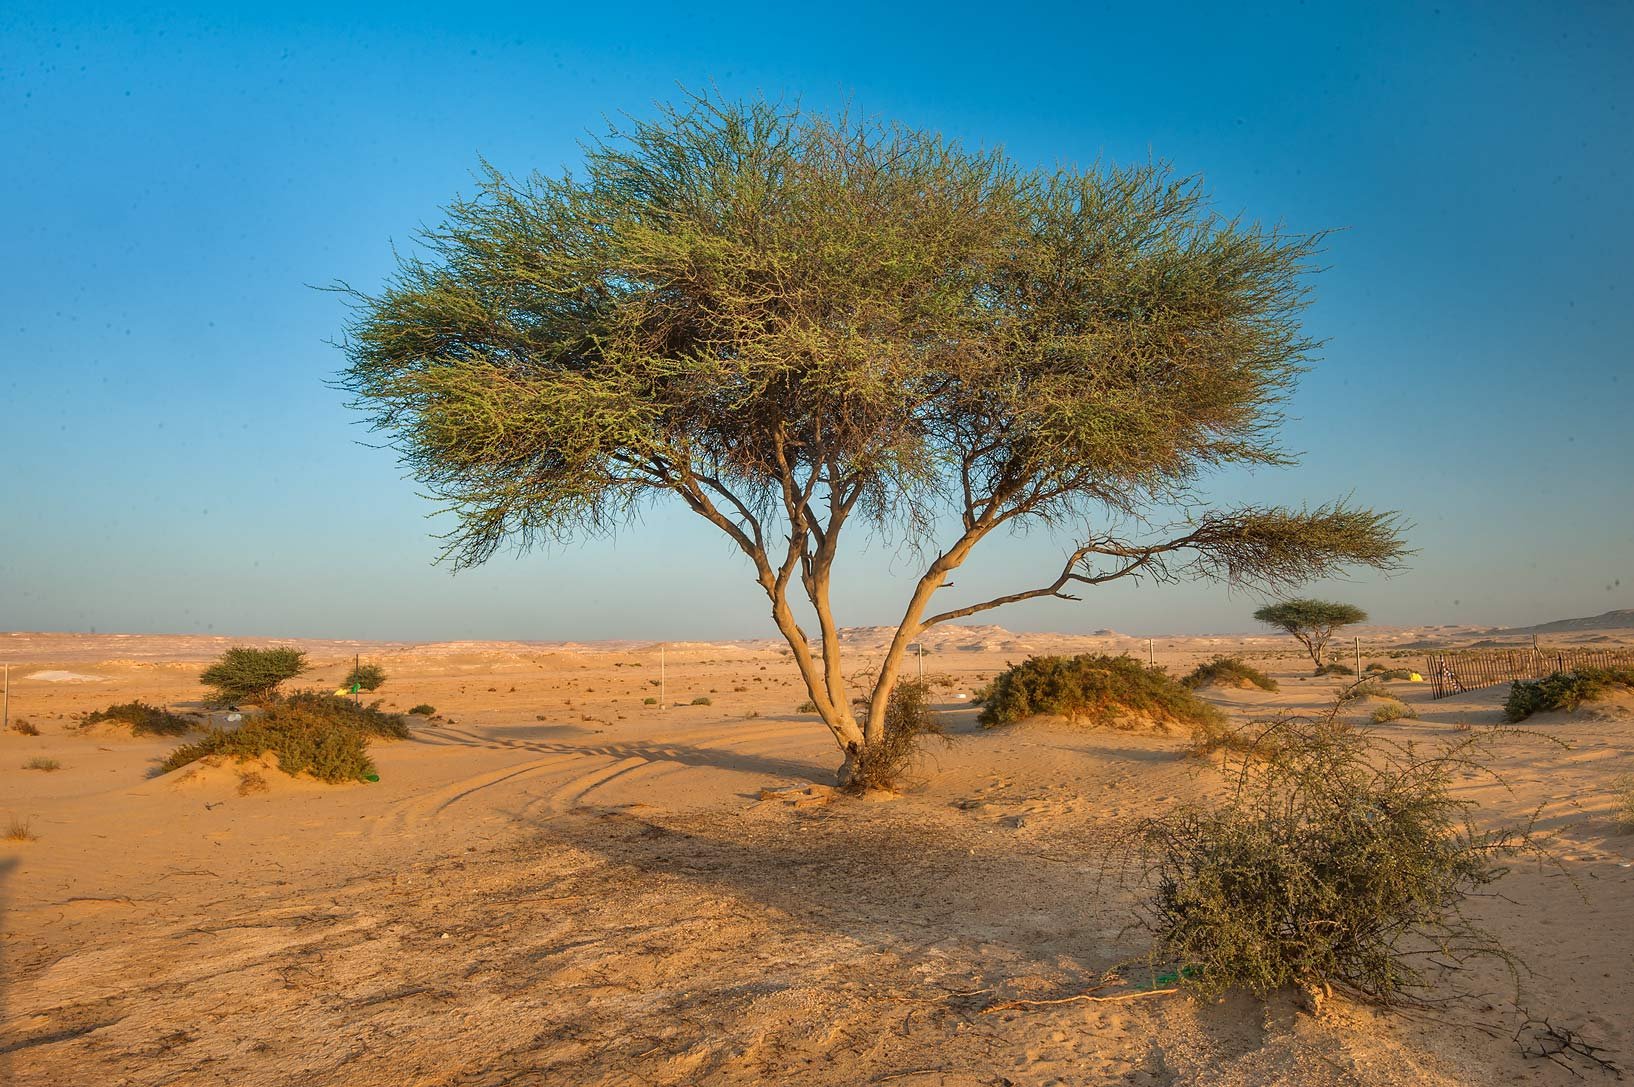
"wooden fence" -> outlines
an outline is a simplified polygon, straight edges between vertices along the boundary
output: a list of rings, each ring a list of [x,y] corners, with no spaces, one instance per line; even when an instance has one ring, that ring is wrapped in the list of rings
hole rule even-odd
[[[1568,649],[1520,648],[1511,650],[1494,649],[1458,651],[1428,654],[1426,658],[1425,680],[1431,685],[1433,698],[1521,679],[1536,679],[1559,672],[1581,667],[1634,667],[1634,649]]]

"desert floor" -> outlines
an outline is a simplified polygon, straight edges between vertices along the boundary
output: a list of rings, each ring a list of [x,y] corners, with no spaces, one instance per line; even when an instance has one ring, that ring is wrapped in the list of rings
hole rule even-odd
[[[0,1082],[24,1085],[897,1084],[1475,1084],[1613,1082],[1600,1068],[1524,1058],[1511,1037],[1529,1015],[1573,1030],[1634,1068],[1634,833],[1618,829],[1614,787],[1634,766],[1634,717],[1622,706],[1534,721],[1570,749],[1523,737],[1502,748],[1509,788],[1471,779],[1482,821],[1522,820],[1538,809],[1560,864],[1521,864],[1473,911],[1527,961],[1517,1011],[1512,979],[1493,965],[1461,973],[1460,985],[1490,994],[1428,1013],[1383,1013],[1338,1002],[1320,1019],[1299,1012],[1293,999],[1198,1002],[1185,995],[988,1010],[1004,1000],[1069,997],[1145,947],[1118,864],[1133,820],[1219,788],[1211,765],[1183,756],[1184,736],[1031,725],[978,729],[967,696],[984,678],[1035,649],[1100,648],[1095,640],[985,633],[944,638],[925,661],[955,743],[931,750],[916,785],[890,801],[761,791],[830,781],[838,758],[787,658],[772,643],[676,644],[665,650],[665,706],[656,705],[659,649],[646,645],[305,643],[319,667],[297,684],[332,688],[358,653],[387,669],[386,708],[432,703],[442,717],[416,723],[411,741],[375,746],[378,784],[329,787],[270,773],[271,790],[242,796],[232,767],[153,774],[175,742],[74,727],[79,713],[131,698],[196,707],[198,670],[226,641],[145,636],[0,635],[0,660],[12,661],[11,716],[35,723],[42,735],[0,734],[0,819],[26,822],[34,840],[0,842]],[[1236,717],[1322,706],[1338,682],[1313,678],[1285,640],[1161,640],[1156,659],[1178,672],[1223,649],[1243,650],[1282,682],[1280,692],[1207,691]],[[1421,717],[1380,728],[1428,743],[1500,721],[1501,686],[1432,702],[1422,684],[1392,687]],[[1363,659],[1414,665],[1371,644]],[[60,761],[54,773],[22,768],[36,756]]]

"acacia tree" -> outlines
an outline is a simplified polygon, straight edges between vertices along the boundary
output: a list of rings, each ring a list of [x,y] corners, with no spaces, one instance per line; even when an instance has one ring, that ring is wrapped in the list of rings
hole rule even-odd
[[[455,201],[379,294],[353,291],[342,382],[423,486],[457,516],[445,553],[457,567],[484,562],[501,546],[570,541],[621,525],[654,496],[672,496],[720,530],[749,561],[820,715],[845,755],[840,777],[848,781],[885,737],[886,710],[908,645],[930,627],[1006,605],[1133,577],[1290,585],[1353,564],[1387,568],[1403,553],[1394,516],[1354,507],[1204,509],[1195,485],[1210,468],[1291,463],[1273,441],[1282,403],[1313,349],[1297,321],[1317,240],[1215,216],[1198,184],[1160,164],[1041,172],[901,126],[700,97],[590,142],[581,176],[511,178],[484,163],[475,194]],[[867,680],[866,714],[852,709],[830,596],[840,543],[857,529],[892,539],[922,562],[881,665]],[[976,546],[995,532],[1042,525],[1073,536],[1059,570],[1003,596],[936,609],[932,600]],[[801,598],[817,621],[815,646],[792,604]]]
[[[1263,606],[1254,613],[1255,619],[1290,634],[1303,644],[1318,668],[1322,666],[1321,654],[1336,630],[1344,626],[1366,621],[1367,613],[1354,605],[1310,599],[1293,599]]]

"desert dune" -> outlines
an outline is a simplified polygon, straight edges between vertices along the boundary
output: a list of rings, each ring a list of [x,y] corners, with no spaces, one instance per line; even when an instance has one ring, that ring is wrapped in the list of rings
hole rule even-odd
[[[1524,1057],[1528,1015],[1568,1029],[1623,1064],[1634,1049],[1634,833],[1618,823],[1616,783],[1634,768],[1634,712],[1618,701],[1527,722],[1569,748],[1521,735],[1501,747],[1504,785],[1468,781],[1480,820],[1539,819],[1558,864],[1522,863],[1472,910],[1526,962],[1518,1011],[1508,974],[1487,964],[1458,980],[1486,997],[1427,1012],[1389,1012],[1337,1000],[1313,1017],[1291,999],[1200,1001],[1180,992],[1099,1003],[1072,999],[1145,946],[1117,862],[1132,822],[1221,787],[1207,760],[1186,757],[1182,735],[1067,727],[1047,720],[983,731],[969,696],[1007,663],[1038,652],[1148,652],[1145,638],[1012,633],[997,627],[947,627],[928,639],[924,666],[953,743],[929,747],[910,787],[890,798],[848,796],[830,790],[837,755],[787,657],[770,641],[664,645],[663,705],[656,643],[299,643],[317,665],[296,685],[332,689],[357,655],[386,669],[385,708],[434,705],[406,741],[373,746],[378,783],[331,785],[220,759],[156,774],[177,739],[76,726],[83,712],[135,698],[188,711],[199,707],[201,666],[237,638],[0,634],[12,675],[10,711],[40,733],[0,735],[0,816],[25,825],[32,839],[0,842],[0,1078],[15,1084],[898,1084],[1560,1084],[1611,1078],[1595,1064]],[[1175,674],[1224,651],[1241,654],[1281,682],[1277,693],[1222,686],[1201,692],[1235,719],[1321,708],[1342,681],[1316,676],[1284,636],[1154,638],[1150,652]],[[1504,686],[1431,701],[1425,685],[1388,684],[1419,717],[1378,727],[1424,742],[1499,723]],[[1361,631],[1364,659],[1415,667],[1412,646],[1522,636],[1451,627]],[[865,661],[881,632],[846,631],[852,660]]]

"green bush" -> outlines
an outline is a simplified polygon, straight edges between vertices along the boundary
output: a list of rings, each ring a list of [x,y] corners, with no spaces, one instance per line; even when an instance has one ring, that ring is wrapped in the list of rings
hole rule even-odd
[[[642,698],[643,705],[656,705],[659,700],[655,697],[650,696]]]
[[[1398,701],[1390,700],[1376,706],[1371,715],[1371,721],[1376,724],[1382,724],[1405,719],[1418,719],[1418,713],[1411,707]]]
[[[1350,676],[1356,673],[1351,666],[1338,662],[1330,662],[1319,666],[1315,671],[1315,675],[1321,676],[1328,675],[1337,675]]]
[[[348,699],[321,692],[301,692],[273,703],[234,730],[213,729],[197,742],[178,747],[160,766],[167,773],[204,757],[217,756],[253,760],[269,753],[277,757],[280,770],[293,776],[305,772],[325,782],[364,781],[374,778],[374,766],[366,751],[371,739],[401,739],[410,735],[401,716],[382,712],[377,703],[362,707]]]
[[[191,720],[138,700],[127,703],[111,705],[105,709],[87,713],[79,720],[82,727],[105,721],[128,725],[133,735],[181,735],[190,731],[195,725]]]
[[[896,788],[909,773],[924,740],[933,737],[951,743],[940,722],[930,709],[929,682],[903,681],[893,688],[886,710],[882,739],[866,748],[857,756],[850,770],[847,787],[859,791]],[[868,707],[866,701],[860,707],[862,714],[867,715]]]
[[[692,699],[690,704],[694,706],[708,706],[712,705],[712,699],[706,696],[700,696]]]
[[[812,700],[808,699],[800,704],[796,709],[796,713],[814,713],[818,712],[817,704]]]
[[[376,664],[357,664],[341,682],[341,686],[349,690],[355,688],[360,691],[373,692],[385,683],[387,677],[383,669]]]
[[[406,712],[410,715],[434,716],[437,710],[432,705],[422,703],[411,708]]]
[[[1222,656],[1199,665],[1179,682],[1190,690],[1213,684],[1240,686],[1246,683],[1266,691],[1275,691],[1279,688],[1276,681],[1239,658]]]
[[[214,689],[215,700],[223,703],[254,702],[266,701],[276,696],[280,684],[300,674],[307,666],[304,652],[293,647],[253,648],[232,646],[221,657],[201,674],[199,682]]]
[[[1318,1000],[1335,986],[1380,1002],[1425,996],[1444,963],[1487,954],[1514,964],[1508,951],[1461,912],[1465,897],[1504,876],[1503,859],[1536,848],[1526,828],[1477,831],[1467,818],[1475,804],[1454,794],[1467,774],[1487,772],[1489,733],[1471,734],[1431,750],[1372,738],[1338,720],[1338,702],[1330,713],[1315,719],[1287,718],[1264,725],[1251,750],[1221,768],[1233,790],[1218,804],[1188,805],[1140,824],[1135,867],[1148,896],[1140,907],[1140,922],[1155,938],[1150,961],[1179,974],[1183,985],[1211,995],[1236,986],[1260,995],[1295,986]]]
[[[981,693],[983,708],[978,720],[987,728],[1010,723],[1038,714],[1051,714],[1106,727],[1129,727],[1130,720],[1143,716],[1158,724],[1179,724],[1197,731],[1218,730],[1225,720],[1220,711],[1169,677],[1162,668],[1152,668],[1129,656],[1082,654],[1072,657],[1036,656],[997,675]]]
[[[1616,690],[1634,690],[1634,667],[1580,668],[1565,672],[1559,672],[1535,681],[1518,680],[1513,683],[1504,707],[1505,719],[1512,723],[1522,721],[1536,713],[1558,710],[1575,711],[1583,702],[1596,700]]]

